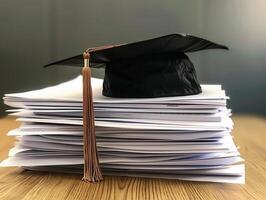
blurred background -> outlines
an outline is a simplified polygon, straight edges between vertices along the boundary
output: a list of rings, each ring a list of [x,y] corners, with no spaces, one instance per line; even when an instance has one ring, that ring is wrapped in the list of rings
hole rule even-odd
[[[245,113],[266,116],[266,76],[266,24],[266,0],[260,0],[172,0],[136,0],[132,1],[116,0],[108,1],[90,0],[78,0],[74,1],[60,0],[48,0],[44,1],[28,0],[15,1],[11,0],[0,0],[0,7],[0,66],[0,97],[7,93],[25,91],[51,85],[76,77],[80,72],[81,68],[62,67],[42,68],[43,65],[55,60],[78,54],[88,47],[108,44],[127,43],[173,33],[187,33],[199,36],[229,46],[230,51],[214,50],[198,52],[189,55],[195,65],[200,83],[221,84],[231,98],[229,103],[234,113]],[[0,107],[0,115],[4,116],[6,108],[1,100]],[[102,78],[103,70],[94,70],[93,75]]]

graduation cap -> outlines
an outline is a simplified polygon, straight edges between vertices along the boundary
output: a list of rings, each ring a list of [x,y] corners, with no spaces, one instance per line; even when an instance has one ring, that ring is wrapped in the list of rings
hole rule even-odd
[[[192,63],[185,53],[208,49],[228,49],[226,46],[220,45],[198,37],[188,35],[174,34],[148,40],[127,44],[115,46],[108,46],[88,49],[90,52],[89,67],[105,67],[105,75],[103,85],[103,95],[108,97],[143,98],[148,98],[168,96],[178,96],[196,94],[200,93],[201,89],[197,79],[196,72]],[[55,65],[82,66],[83,60],[83,55],[81,54],[76,56],[55,62],[48,65]]]
[[[196,72],[193,64],[185,53],[209,49],[228,49],[227,47],[195,36],[179,34],[172,34],[156,38],[138,42],[126,44],[97,47],[88,49],[82,54],[68,58],[47,65],[45,66],[58,65],[76,66],[80,67],[83,63],[83,116],[84,138],[84,175],[83,180],[91,182],[102,180],[102,176],[99,164],[96,145],[92,93],[90,80],[91,74],[90,67],[105,67],[105,74],[102,92],[104,96],[124,98],[148,98],[190,95],[201,93],[201,88],[197,78]]]

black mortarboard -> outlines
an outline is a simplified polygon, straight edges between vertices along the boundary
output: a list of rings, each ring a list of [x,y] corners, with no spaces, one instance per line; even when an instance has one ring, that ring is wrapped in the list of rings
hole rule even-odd
[[[201,92],[201,88],[198,82],[194,66],[185,53],[208,49],[229,49],[226,47],[194,36],[175,34],[129,44],[91,48],[86,50],[83,54],[55,62],[46,66],[56,65],[82,66],[84,60],[82,72],[83,76],[83,117],[84,143],[83,147],[84,153],[84,172],[83,181],[96,182],[103,179],[98,158],[96,142],[94,117],[93,98],[91,83],[91,74],[90,67],[98,67],[105,66],[105,75],[103,85],[103,95],[110,97],[146,98],[187,95],[197,94]]]
[[[98,67],[105,66],[105,74],[103,86],[103,95],[109,97],[142,98],[148,98],[170,96],[176,96],[197,94],[201,92],[201,88],[198,82],[195,69],[191,61],[185,53],[208,49],[228,49],[226,46],[220,45],[198,37],[188,35],[174,34],[169,35],[143,41],[115,46],[109,46],[105,48],[91,48],[90,57],[90,67]],[[76,56],[55,62],[48,65],[57,65],[82,66],[83,60],[83,55],[81,54]]]

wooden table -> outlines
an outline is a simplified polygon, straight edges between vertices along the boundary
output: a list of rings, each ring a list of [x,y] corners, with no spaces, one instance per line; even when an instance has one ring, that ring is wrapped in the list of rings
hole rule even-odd
[[[114,177],[106,177],[103,182],[96,184],[89,184],[80,181],[81,176],[77,175],[61,174],[37,172],[25,171],[19,168],[0,168],[0,199],[6,200],[23,199],[45,199],[50,200],[71,199],[89,199],[93,200],[104,199],[176,199],[253,199],[266,199],[266,119],[260,118],[253,116],[238,116],[234,118],[235,125],[234,134],[236,143],[241,146],[240,152],[246,161],[246,185],[241,185],[212,183],[192,182],[173,180],[168,180],[140,178]],[[4,159],[7,155],[8,151],[13,145],[14,139],[6,136],[7,131],[16,127],[20,124],[16,122],[12,117],[0,119],[0,160]]]

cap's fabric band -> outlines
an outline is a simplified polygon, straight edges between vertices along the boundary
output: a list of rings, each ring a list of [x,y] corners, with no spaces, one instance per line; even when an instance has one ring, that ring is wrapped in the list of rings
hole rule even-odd
[[[89,61],[90,55],[88,51],[87,51],[83,53],[84,61],[84,66],[82,70],[83,80],[83,127],[84,131],[83,140],[84,146],[83,144],[84,158],[84,175],[82,180],[86,182],[97,182],[103,180],[103,178],[100,167],[99,162],[96,143],[94,116],[93,97],[91,83],[91,70],[89,66]]]

